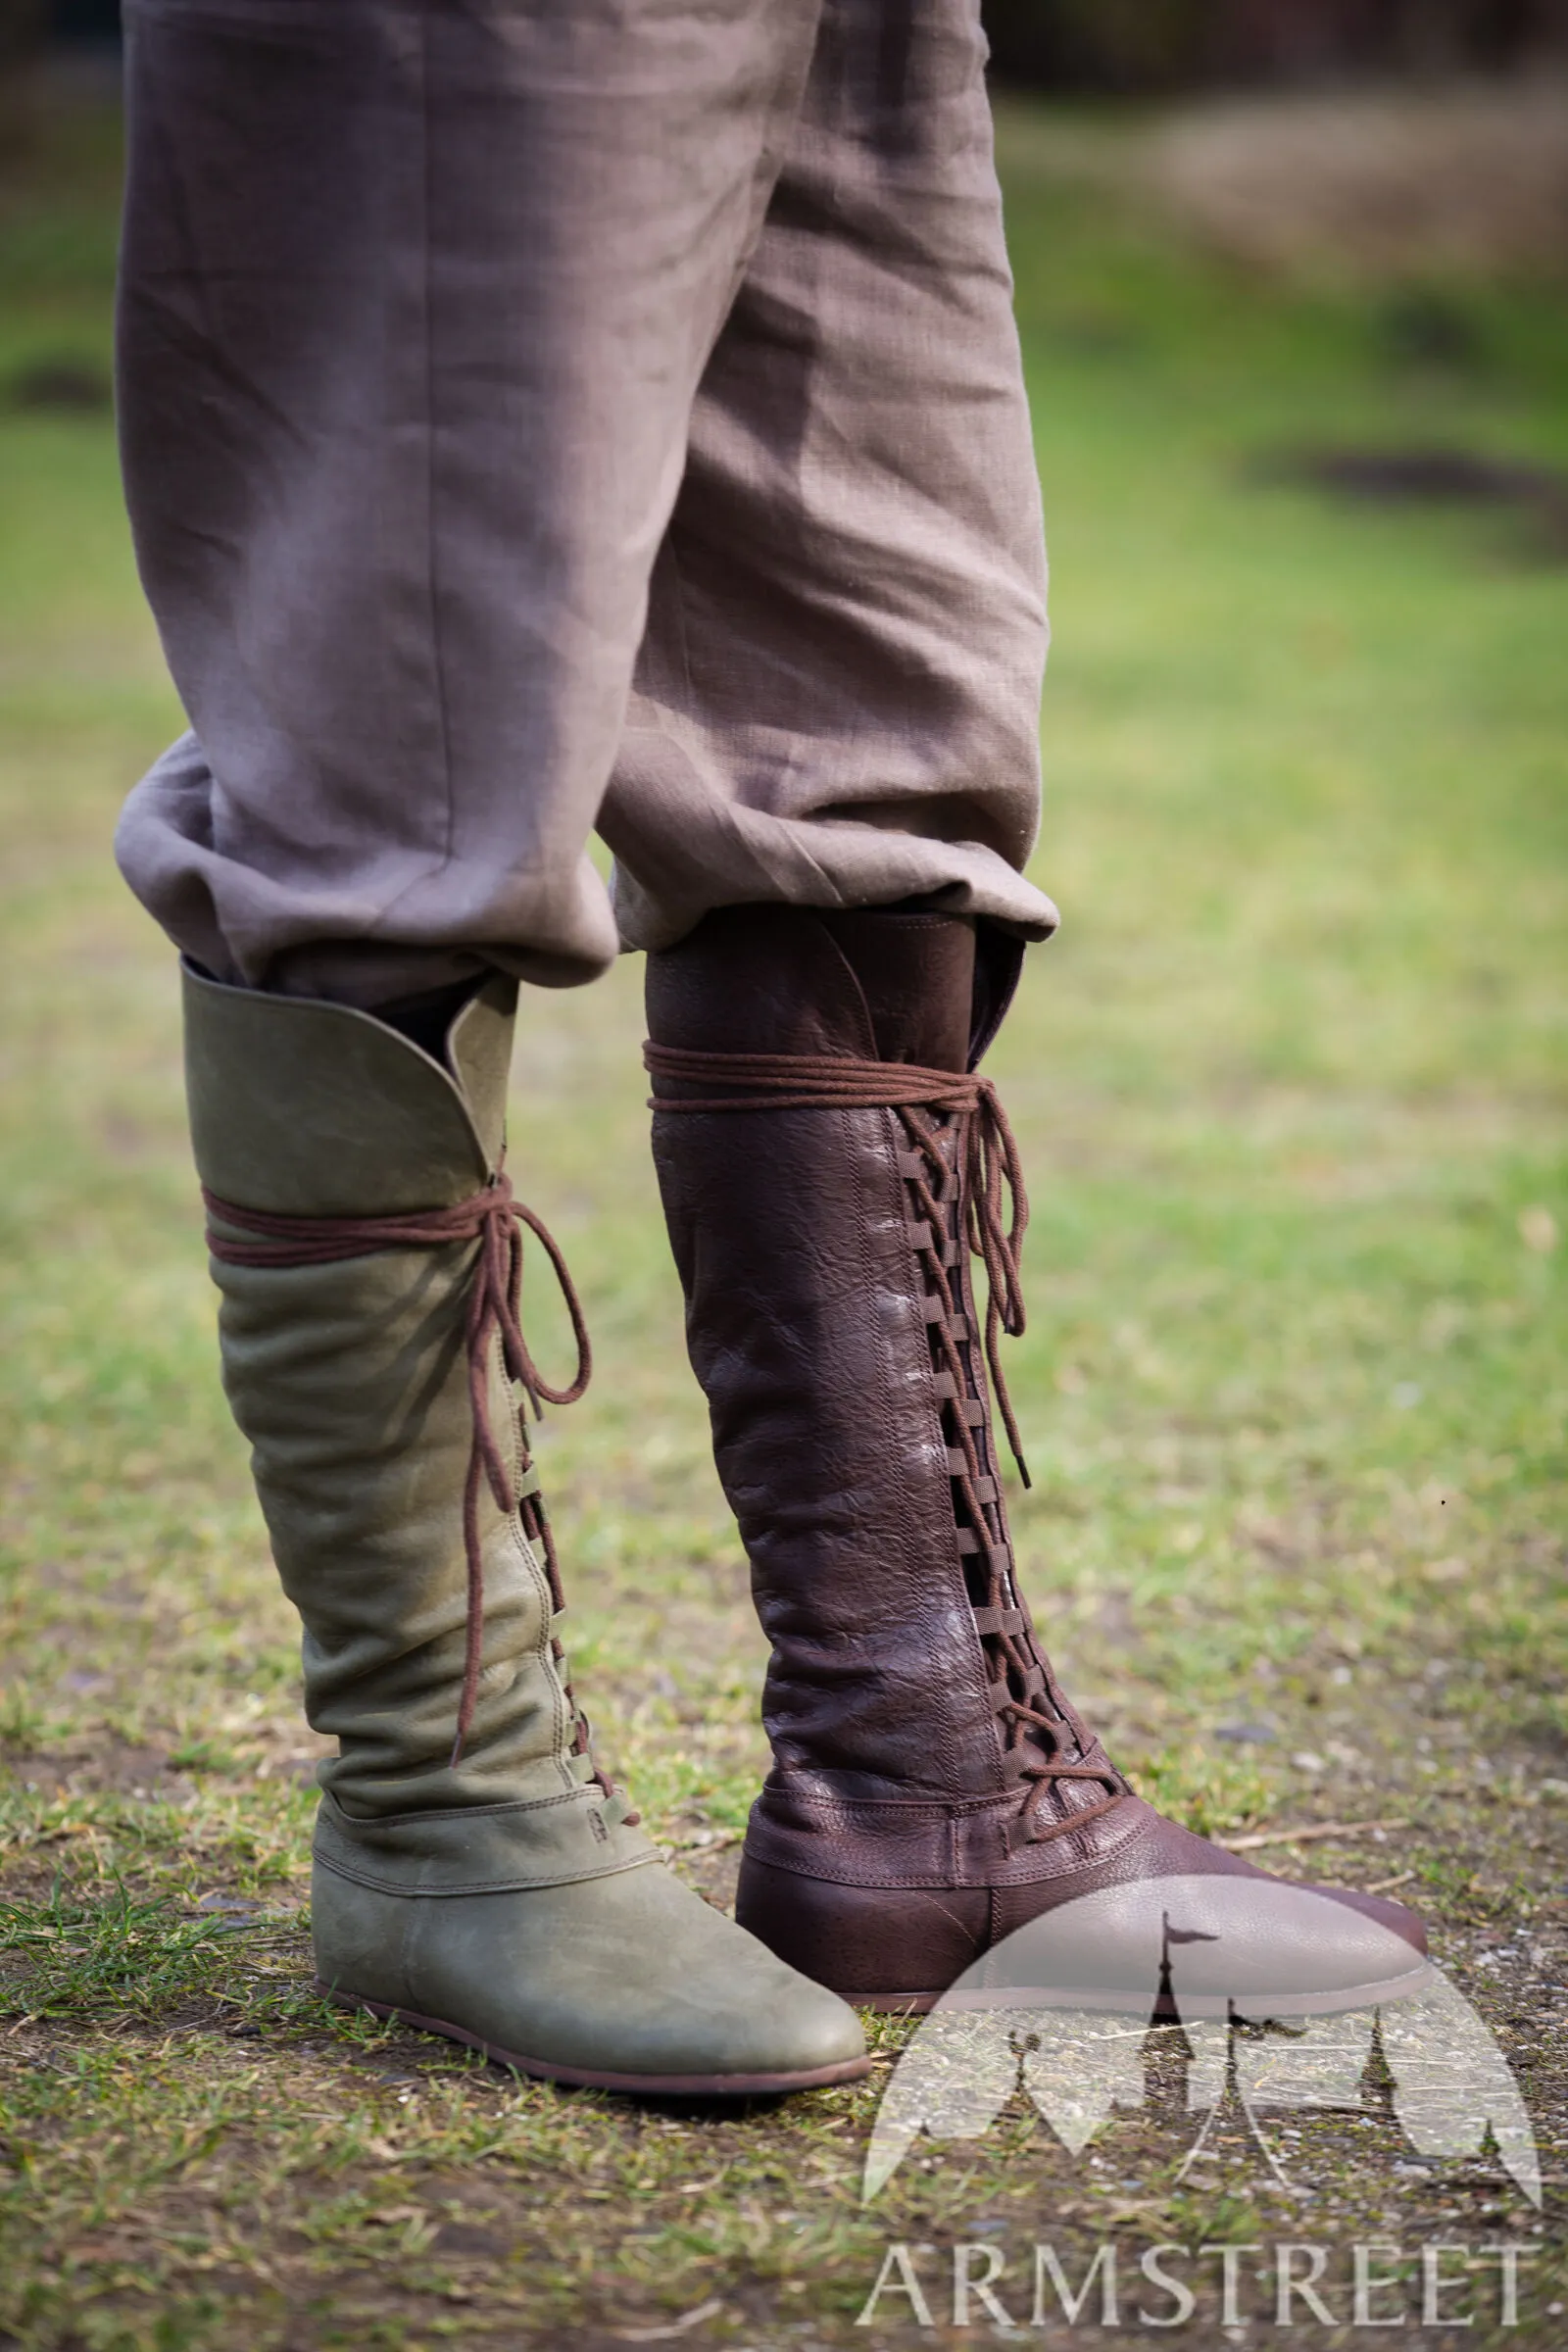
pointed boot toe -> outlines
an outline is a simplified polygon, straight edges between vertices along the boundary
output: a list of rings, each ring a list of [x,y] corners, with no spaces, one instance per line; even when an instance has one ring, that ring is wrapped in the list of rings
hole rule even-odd
[[[1326,2013],[1398,1997],[1425,1979],[1426,1938],[1420,1920],[1402,1905],[1353,1890],[1280,1880],[1162,1816],[1132,1795],[1068,1838],[1044,1840],[1055,1867],[1047,1875],[946,1888],[856,1885],[774,1866],[760,1856],[780,1850],[766,1799],[759,1803],[742,1864],[737,1911],[742,1922],[791,1963],[870,2009],[926,2012],[955,1984],[1032,1985],[1090,2003],[1115,1993],[1114,2006],[1146,2007],[1153,1992],[1165,1921],[1192,1931],[1195,1941],[1184,1965],[1189,1991],[1223,2005],[1227,1996]],[[843,1842],[818,1835],[821,1868],[865,1871],[874,1825],[842,1822]]]
[[[1316,1889],[1339,1903],[1360,1914],[1376,1927],[1400,1938],[1424,1959],[1429,1949],[1427,1931],[1420,1916],[1403,1904],[1385,1896],[1338,1886],[1327,1886]]]
[[[522,2074],[577,2085],[647,2094],[743,2095],[809,2088],[855,2080],[870,2067],[858,2020],[838,1996],[799,1975],[655,1862],[605,1877],[563,1886],[436,1899],[373,1890],[318,1869],[315,1919],[318,1975],[334,1998],[455,2039]]]

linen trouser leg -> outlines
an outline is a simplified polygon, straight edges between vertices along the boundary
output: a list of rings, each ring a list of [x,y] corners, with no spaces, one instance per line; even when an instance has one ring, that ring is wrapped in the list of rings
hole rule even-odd
[[[1055,925],[1052,903],[1021,877],[1039,818],[1039,700],[1046,646],[1044,539],[984,79],[985,49],[974,0],[826,0],[808,83],[757,247],[695,403],[685,478],[658,566],[632,708],[599,828],[616,854],[615,906],[626,944],[656,950],[680,939],[710,907],[768,899],[825,906],[875,905],[925,893],[1040,938]]]
[[[819,0],[131,0],[127,13],[128,172],[120,317],[123,469],[141,571],[192,728],[130,797],[117,847],[129,884],[181,947],[223,977],[365,1002],[455,978],[486,961],[551,984],[592,978],[618,944],[603,884],[583,854],[618,743],[654,561],[681,479],[692,398],[758,229],[809,62]]]
[[[215,970],[255,984],[373,1001],[492,963],[552,984],[590,978],[615,951],[615,925],[583,846],[596,819],[617,855],[621,939],[632,946],[674,939],[710,906],[747,898],[872,904],[927,890],[1040,934],[1054,911],[1017,873],[1033,836],[1043,576],[1038,513],[971,0],[630,0],[558,10],[543,0],[131,0],[129,53],[131,147],[120,326],[126,484],[143,574],[192,727],[130,798],[119,841],[126,878],[182,948]]]

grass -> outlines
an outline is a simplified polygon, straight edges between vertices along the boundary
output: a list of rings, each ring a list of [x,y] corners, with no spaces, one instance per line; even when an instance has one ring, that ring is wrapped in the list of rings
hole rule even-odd
[[[1097,2242],[1214,2241],[1333,2240],[1341,2313],[1353,2239],[1531,2247],[1517,2329],[1478,2290],[1471,2343],[1560,2343],[1568,2103],[1568,1579],[1564,1575],[1565,580],[1506,516],[1340,508],[1263,478],[1279,450],[1333,441],[1568,460],[1568,306],[1552,286],[1494,282],[1423,288],[1464,316],[1466,365],[1411,366],[1385,331],[1407,287],[1281,284],[1222,268],[1058,168],[1049,117],[1008,115],[1003,156],[1056,577],[1041,877],[1067,911],[993,1057],[1031,1170],[1030,1331],[1009,1368],[1037,1485],[1016,1513],[1032,1594],[1054,1653],[1147,1793],[1220,1836],[1394,1821],[1265,1860],[1404,1892],[1429,1914],[1439,1954],[1501,2037],[1532,2106],[1550,2186],[1543,2222],[1485,2161],[1396,2174],[1374,2118],[1313,2121],[1291,2155],[1310,2206],[1227,2176],[1201,2188],[1129,2117],[1074,2161],[1019,2107],[983,2141],[912,2157],[869,2213],[858,2178],[882,2082],[728,2118],[518,2086],[441,2047],[328,2011],[310,1993],[304,1911],[314,1740],[297,1716],[295,1644],[222,1400],[182,1116],[172,961],[114,876],[107,846],[119,799],[178,721],[131,572],[107,415],[4,404],[41,363],[103,367],[113,247],[114,130],[87,107],[49,122],[0,184],[0,872],[3,878],[0,1424],[0,2344],[108,2348],[659,2340],[756,2346],[928,2341],[898,2295],[854,2328],[891,2240],[913,2245],[945,2331],[951,2242],[1006,2249],[1005,2298],[1043,2235],[1077,2278]],[[764,1750],[755,1717],[760,1649],[688,1371],[644,1140],[636,969],[526,1004],[516,1072],[514,1158],[584,1289],[601,1368],[589,1401],[549,1424],[542,1458],[568,1567],[573,1665],[615,1769],[693,1880],[724,1900]]]

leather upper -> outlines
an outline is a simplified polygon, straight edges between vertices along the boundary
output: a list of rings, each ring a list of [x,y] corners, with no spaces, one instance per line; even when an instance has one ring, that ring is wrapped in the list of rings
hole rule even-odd
[[[463,1502],[473,1436],[466,1334],[477,1244],[386,1248],[321,1264],[227,1264],[215,1257],[224,1384],[236,1418],[252,1445],[252,1467],[281,1580],[302,1617],[307,1715],[341,1747],[321,1768],[320,1859],[372,1885],[435,1891],[558,1883],[649,1863],[654,1851],[573,1750],[575,1720],[547,1570],[514,1509],[504,1511],[481,1480],[476,1503],[482,1563],[484,1647],[472,1732],[460,1759],[452,1759],[469,1619]],[[499,1161],[515,985],[501,980],[475,994],[448,1033],[450,1071],[396,1031],[353,1008],[225,987],[185,970],[188,1093],[198,1170],[210,1193],[242,1208],[312,1218],[404,1215],[461,1201],[486,1183]],[[490,1417],[517,1494],[525,1486],[516,1405],[497,1348],[490,1367]]]
[[[961,1325],[962,1395],[933,1343],[932,1236],[910,1201],[931,1198],[930,1168],[898,1110],[783,1107],[655,1111],[654,1155],[687,1304],[688,1349],[710,1405],[716,1462],[750,1555],[755,1600],[771,1651],[762,1705],[774,1765],[752,1815],[743,1861],[739,1915],[797,1966],[856,1996],[929,1995],[972,1956],[1044,1911],[1117,1886],[1193,1875],[1264,1881],[1252,1865],[1167,1820],[1134,1796],[1055,1687],[1013,1575],[978,1333],[961,1188],[949,1186],[940,1262]],[[819,1055],[962,1070],[997,1026],[1017,966],[967,919],[925,910],[828,911],[761,906],[710,914],[679,947],[649,956],[647,1012],[655,1047],[746,1057]],[[1421,1926],[1401,1905],[1336,1893],[1374,1930],[1422,1948]],[[985,1525],[977,1534],[952,1437],[961,1411],[974,1438]],[[1004,1566],[1003,1605],[986,1598],[979,1555],[987,1545]],[[661,1081],[661,1101],[711,1099],[696,1078]],[[1005,1634],[1007,1670],[986,1642]],[[940,1119],[923,1125],[946,1152]]]
[[[929,1299],[911,1242],[906,1135],[892,1110],[786,1109],[655,1115],[654,1154],[687,1303],[689,1351],[709,1398],[718,1469],[748,1546],[756,1604],[772,1650],[762,1707],[775,1763],[749,1837],[749,1853],[858,1883],[955,1885],[1045,1876],[1080,1861],[1083,1831],[1042,1843],[1028,1837],[1028,1787],[1005,1752],[955,1521],[951,1446],[931,1346]],[[762,906],[711,915],[684,944],[649,958],[649,1030],[658,1045],[775,1054],[827,1054],[963,1069],[976,1029],[976,933],[970,921],[935,912],[819,913]],[[974,1328],[965,1252],[954,1242],[955,1271]],[[981,1427],[990,1479],[1000,1478],[987,1425]]]

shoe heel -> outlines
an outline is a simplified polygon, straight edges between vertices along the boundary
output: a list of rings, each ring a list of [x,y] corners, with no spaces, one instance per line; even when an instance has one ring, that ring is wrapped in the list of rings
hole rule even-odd
[[[789,1965],[858,2007],[922,2014],[979,1955],[989,1940],[990,1899],[986,1889],[881,1888],[854,1886],[806,1876],[743,1855],[736,1904],[736,1921]]]

